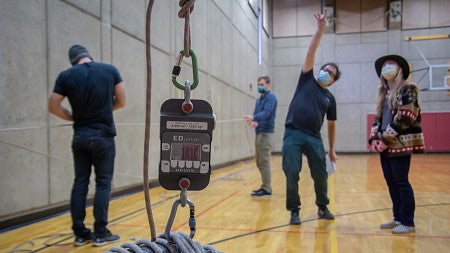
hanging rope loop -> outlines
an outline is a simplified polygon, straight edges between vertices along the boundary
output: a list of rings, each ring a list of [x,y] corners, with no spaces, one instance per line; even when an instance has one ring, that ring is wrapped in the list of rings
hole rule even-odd
[[[179,74],[180,74],[181,70],[181,62],[184,54],[184,50],[182,50],[179,55],[177,59],[176,65],[174,67],[172,73],[172,82],[177,88],[181,90],[185,90],[186,88],[185,86],[179,83],[176,79]],[[189,49],[192,61],[192,68],[194,81],[191,85],[191,90],[193,90],[197,87],[199,82],[198,77],[198,65],[196,56],[195,52],[191,49]]]
[[[190,48],[191,44],[190,31],[190,14],[193,12],[195,0],[181,0],[179,1],[179,5],[181,8],[179,12],[178,11],[178,16],[185,19],[184,36],[184,56],[186,57],[190,57]]]

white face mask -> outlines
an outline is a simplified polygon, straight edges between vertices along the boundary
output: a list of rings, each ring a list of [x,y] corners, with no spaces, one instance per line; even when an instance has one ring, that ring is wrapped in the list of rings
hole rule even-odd
[[[384,66],[383,67],[381,71],[381,75],[387,80],[391,80],[394,76],[395,77],[398,71],[398,67],[396,65],[392,64],[387,64]]]

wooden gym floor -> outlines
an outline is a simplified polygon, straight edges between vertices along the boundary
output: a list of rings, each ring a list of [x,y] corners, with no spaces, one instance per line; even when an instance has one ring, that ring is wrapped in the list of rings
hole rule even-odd
[[[413,156],[410,177],[415,193],[416,205],[415,219],[416,233],[395,236],[388,230],[379,230],[379,224],[391,220],[391,205],[386,186],[380,169],[378,156],[374,154],[357,155],[341,154],[337,164],[337,170],[329,179],[330,210],[336,215],[335,221],[317,220],[313,185],[305,159],[300,181],[300,193],[302,200],[301,225],[289,225],[290,214],[285,208],[285,180],[281,165],[281,157],[277,155],[272,157],[272,176],[273,196],[268,199],[251,199],[250,192],[260,186],[260,176],[253,160],[239,162],[227,167],[213,171],[210,184],[205,190],[188,192],[188,197],[195,205],[196,211],[197,231],[194,239],[203,245],[211,244],[215,249],[226,252],[362,252],[427,252],[450,252],[450,154],[426,154]],[[143,192],[116,198],[110,202],[110,229],[121,236],[121,242],[107,245],[103,247],[94,247],[90,244],[78,247],[72,245],[74,239],[70,229],[70,216],[68,212],[28,225],[0,233],[0,252],[100,252],[136,238],[151,239]],[[163,234],[172,205],[179,195],[178,191],[168,191],[161,188],[153,188],[150,192],[157,235]],[[171,231],[189,233],[188,223],[189,209],[179,206]],[[93,227],[92,209],[88,208],[87,226]]]

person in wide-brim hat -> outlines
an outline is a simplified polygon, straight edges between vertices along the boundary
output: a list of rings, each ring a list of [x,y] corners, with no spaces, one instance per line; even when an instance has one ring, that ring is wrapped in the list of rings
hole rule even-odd
[[[378,76],[380,77],[381,73],[382,67],[384,63],[385,62],[389,60],[395,61],[402,70],[403,78],[405,80],[407,79],[410,73],[410,70],[408,62],[402,57],[398,55],[386,55],[379,58],[375,61],[375,68]]]
[[[390,229],[393,234],[415,233],[414,213],[415,207],[414,191],[409,179],[409,175],[412,154],[425,153],[424,139],[421,124],[421,113],[420,90],[415,84],[407,80],[410,70],[408,63],[403,57],[396,55],[387,55],[375,60],[375,68],[378,75],[380,77],[376,102],[376,112],[370,132],[370,136],[368,142],[370,150],[379,153],[381,167],[388,189],[392,204],[392,219],[380,225],[379,229]]]

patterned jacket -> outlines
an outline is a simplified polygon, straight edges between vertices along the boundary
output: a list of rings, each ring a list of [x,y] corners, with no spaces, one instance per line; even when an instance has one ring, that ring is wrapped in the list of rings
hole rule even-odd
[[[413,153],[425,153],[424,140],[421,125],[421,110],[419,105],[418,96],[419,91],[417,87],[411,83],[401,88],[400,89],[397,95],[397,108],[392,110],[393,119],[384,132],[381,132],[381,118],[376,117],[372,126],[369,141],[369,145],[374,140],[381,140],[388,146],[387,151],[389,156],[400,156],[409,155]]]

